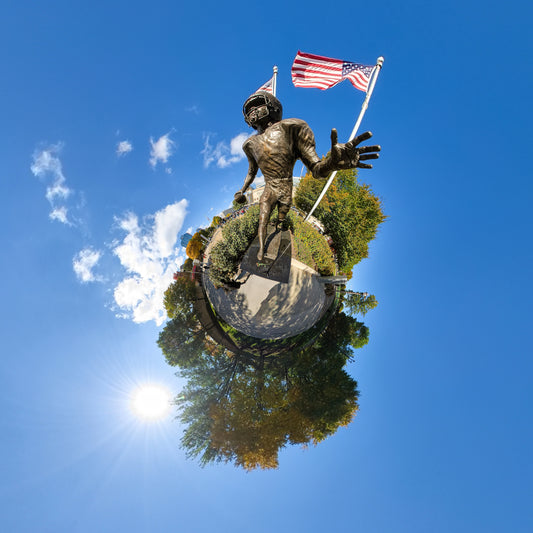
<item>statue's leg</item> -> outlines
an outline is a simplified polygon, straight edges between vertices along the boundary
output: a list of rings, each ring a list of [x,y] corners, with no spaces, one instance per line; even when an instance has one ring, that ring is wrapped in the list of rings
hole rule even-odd
[[[278,203],[278,222],[280,223],[282,231],[288,229],[286,228],[287,224],[285,220],[287,215],[288,214],[290,209],[290,205],[285,204],[281,203]]]
[[[264,253],[264,246],[266,237],[267,227],[269,220],[275,201],[270,195],[263,194],[260,201],[260,207],[259,226],[258,230],[259,244],[259,250],[257,256],[257,260],[260,261],[263,259]]]

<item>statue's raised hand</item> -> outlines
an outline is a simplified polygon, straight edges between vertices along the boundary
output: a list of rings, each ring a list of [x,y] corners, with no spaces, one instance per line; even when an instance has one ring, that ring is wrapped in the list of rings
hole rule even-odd
[[[337,170],[355,168],[372,168],[372,165],[361,162],[372,159],[377,159],[379,156],[378,152],[382,149],[379,145],[357,147],[358,144],[372,137],[372,132],[367,132],[363,133],[352,140],[344,144],[337,144],[338,136],[336,128],[331,130],[331,150],[329,158],[329,162],[331,170]]]

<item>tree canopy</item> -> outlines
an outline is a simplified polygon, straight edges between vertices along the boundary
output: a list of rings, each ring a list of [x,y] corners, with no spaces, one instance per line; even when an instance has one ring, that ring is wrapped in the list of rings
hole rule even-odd
[[[369,295],[368,293],[354,292],[348,292],[344,294],[343,302],[344,307],[348,310],[351,315],[358,315],[365,316],[368,311],[374,308],[379,304],[374,295]]]
[[[326,233],[331,236],[336,254],[339,267],[343,272],[350,273],[357,263],[368,256],[368,244],[376,235],[379,224],[386,218],[382,211],[381,202],[373,193],[369,185],[357,183],[357,170],[343,170],[338,172],[332,184],[314,213],[317,218],[323,223]],[[296,191],[294,202],[297,207],[304,211],[309,212],[324,186],[324,181],[313,178],[311,174],[307,173],[300,183]]]
[[[324,333],[314,344],[298,351],[271,358],[232,355],[227,352],[182,359],[186,365],[177,373],[189,381],[176,402],[180,409],[180,418],[186,427],[181,443],[190,457],[199,457],[202,464],[217,461],[231,462],[247,470],[278,467],[278,451],[290,444],[316,444],[336,432],[339,427],[349,424],[357,412],[357,383],[344,371],[344,365],[353,355],[353,350],[364,345],[368,340],[368,327],[342,312],[334,314]]]
[[[200,232],[196,232],[188,243],[186,247],[186,253],[189,258],[193,260],[199,258],[203,249],[204,245],[202,241]]]

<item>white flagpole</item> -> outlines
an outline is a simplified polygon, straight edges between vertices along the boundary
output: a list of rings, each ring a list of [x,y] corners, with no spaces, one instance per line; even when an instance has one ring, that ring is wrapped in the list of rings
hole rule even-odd
[[[273,71],[272,86],[273,96],[276,96],[277,84],[277,79],[278,67],[276,66],[273,67]]]
[[[348,142],[354,139],[363,117],[368,107],[368,103],[372,94],[380,70],[384,61],[383,56],[379,57],[371,75],[371,80],[366,95],[365,99],[362,105],[360,113],[350,136]],[[331,175],[314,205],[304,220],[307,221],[311,216],[326,193],[337,173],[335,170]]]

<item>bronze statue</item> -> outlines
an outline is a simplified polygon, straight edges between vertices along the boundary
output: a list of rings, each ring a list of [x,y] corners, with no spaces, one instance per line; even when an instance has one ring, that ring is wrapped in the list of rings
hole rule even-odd
[[[301,159],[315,178],[327,178],[332,171],[353,168],[372,168],[371,164],[362,163],[363,160],[375,159],[379,157],[380,146],[376,145],[357,148],[358,144],[373,136],[369,131],[344,144],[337,144],[337,130],[331,129],[331,151],[321,160],[316,153],[314,134],[306,122],[300,119],[282,119],[282,106],[279,100],[268,92],[258,91],[246,100],[243,107],[243,112],[246,123],[258,132],[246,140],[242,146],[249,162],[249,169],[242,188],[234,195],[237,202],[245,202],[244,193],[254,180],[260,168],[265,180],[265,189],[260,199],[259,242],[258,262],[263,259],[266,234],[268,222],[274,207],[278,206],[278,223],[283,223],[292,203],[292,191],[293,169],[297,159]]]

